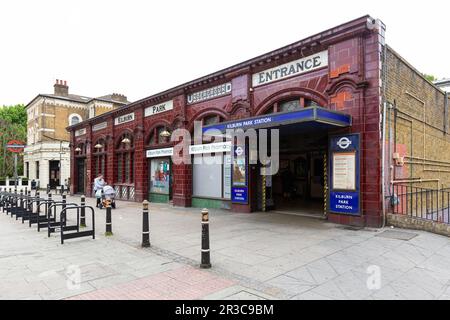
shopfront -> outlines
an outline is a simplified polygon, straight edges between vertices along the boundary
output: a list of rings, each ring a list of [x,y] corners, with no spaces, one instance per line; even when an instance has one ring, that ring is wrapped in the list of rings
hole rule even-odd
[[[202,207],[231,209],[231,176],[232,172],[231,153],[231,141],[220,143],[212,143],[200,145],[194,145],[190,146],[189,151],[192,163],[192,184],[193,188],[192,197],[192,206],[203,208]]]
[[[163,203],[169,203],[172,199],[172,184],[173,180],[172,171],[172,163],[171,158],[173,154],[173,148],[166,148],[164,149],[159,149],[147,150],[146,155],[148,160],[149,184],[149,192],[148,197],[150,202]]]

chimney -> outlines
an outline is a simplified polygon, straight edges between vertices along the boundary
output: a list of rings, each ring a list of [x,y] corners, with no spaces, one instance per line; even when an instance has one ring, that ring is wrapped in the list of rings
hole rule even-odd
[[[69,87],[67,85],[67,81],[65,81],[57,79],[55,84],[54,87],[54,94],[58,96],[62,96],[67,97],[68,95],[68,91]]]
[[[127,103],[127,97],[125,95],[116,93],[113,93],[112,96],[112,100],[121,102],[123,103]]]

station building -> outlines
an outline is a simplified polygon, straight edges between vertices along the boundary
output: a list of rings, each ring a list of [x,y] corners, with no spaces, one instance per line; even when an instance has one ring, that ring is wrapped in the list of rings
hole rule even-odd
[[[442,188],[450,185],[450,152],[436,152],[450,149],[448,105],[448,95],[432,83],[385,43],[385,25],[379,20],[364,16],[268,53],[146,98],[69,127],[71,152],[71,192],[92,195],[92,181],[100,172],[114,188],[119,199],[134,201],[169,202],[175,206],[221,208],[247,213],[262,211],[324,216],[331,222],[358,226],[381,227],[391,206],[390,195],[394,184],[405,181],[426,187]],[[222,158],[221,164],[174,163],[173,157],[177,142],[172,142],[170,136],[179,128],[194,133],[194,121],[202,121],[203,133],[224,132],[228,129],[279,129],[279,170],[275,176],[262,175],[263,164],[250,161],[258,151],[247,144],[237,146],[233,142],[215,142],[208,145],[192,141],[188,157]]]

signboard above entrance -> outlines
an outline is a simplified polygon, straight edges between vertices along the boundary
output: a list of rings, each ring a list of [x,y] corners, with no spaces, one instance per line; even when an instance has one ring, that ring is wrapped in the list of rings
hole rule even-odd
[[[328,51],[323,51],[316,54],[303,58],[266,70],[253,74],[252,79],[253,87],[255,87],[276,81],[284,79],[305,73],[324,67],[328,66]]]
[[[189,154],[193,155],[197,154],[212,153],[216,153],[231,152],[231,145],[232,145],[231,141],[226,141],[228,142],[212,143],[208,144],[196,145],[189,146]]]
[[[159,149],[147,150],[146,153],[146,157],[149,158],[167,157],[173,155],[173,148],[166,148],[164,149]]]
[[[204,134],[208,135],[208,130],[212,129],[216,129],[222,132],[226,132],[226,130],[235,129],[241,129],[245,130],[251,128],[255,129],[258,128],[269,128],[284,125],[298,123],[314,122],[339,127],[344,127],[351,126],[351,116],[346,114],[341,113],[319,107],[309,107],[297,111],[271,114],[229,122],[224,122],[203,127],[202,130]]]

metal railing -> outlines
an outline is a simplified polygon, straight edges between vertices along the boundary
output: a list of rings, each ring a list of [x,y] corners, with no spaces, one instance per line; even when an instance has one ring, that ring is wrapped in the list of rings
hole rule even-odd
[[[399,184],[392,187],[391,205],[394,214],[406,215],[414,218],[431,221],[438,223],[450,224],[450,189],[429,189]]]

